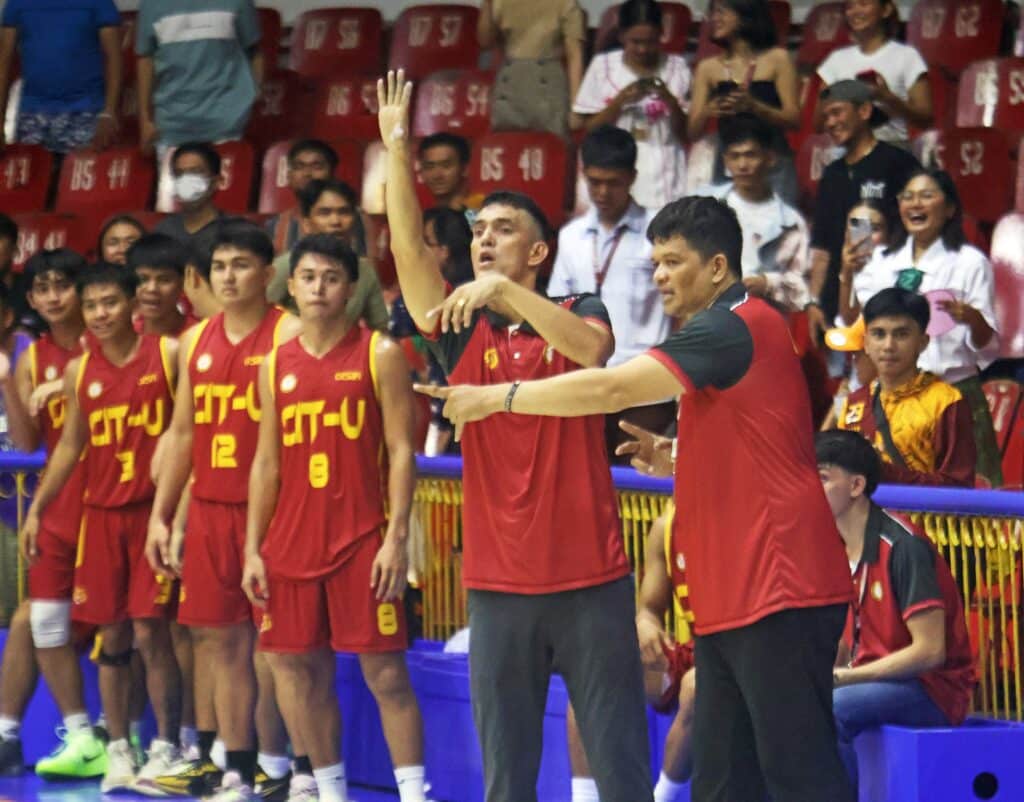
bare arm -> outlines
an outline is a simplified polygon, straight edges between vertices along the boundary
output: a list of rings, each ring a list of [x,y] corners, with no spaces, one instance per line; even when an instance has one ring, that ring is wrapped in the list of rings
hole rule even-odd
[[[8,431],[13,444],[21,451],[30,452],[38,448],[41,442],[41,431],[38,418],[30,413],[28,403],[32,392],[31,361],[34,356],[27,353],[17,363],[13,376],[8,373],[0,382],[0,386],[8,419]]]
[[[640,588],[640,599],[636,619],[638,639],[644,664],[648,669],[664,670],[665,660],[664,649],[673,641],[664,628],[665,614],[671,602],[671,583],[665,562],[664,542],[666,517],[662,514],[653,524],[645,542],[644,574]]]
[[[906,623],[912,639],[909,645],[878,660],[852,668],[838,668],[833,671],[837,686],[869,682],[910,679],[940,666],[945,660],[945,626],[944,609],[935,608],[922,611],[911,616]]]
[[[890,91],[881,77],[877,77],[876,101],[890,116],[905,119],[909,125],[921,129],[929,128],[933,122],[933,108],[931,87],[928,75],[924,74],[919,77],[910,88],[906,101]]]
[[[66,483],[76,466],[87,443],[88,430],[86,422],[82,417],[75,390],[76,381],[80,360],[76,358],[69,363],[64,375],[66,402],[65,420],[60,439],[53,452],[48,459],[46,468],[28,512],[28,518],[34,518],[36,522]]]
[[[253,79],[258,91],[262,85],[265,73],[265,59],[261,48],[258,45],[252,48],[250,55],[250,67]]]
[[[116,26],[111,26],[100,29],[99,34],[100,42],[104,57],[105,101],[103,112],[104,117],[111,126],[110,136],[116,133],[120,100],[123,86],[123,71],[121,41],[121,29]],[[98,129],[97,138],[101,135]]]
[[[477,25],[477,40],[480,48],[485,49],[496,47],[499,43],[500,33],[494,16],[493,9],[492,0],[481,0]]]
[[[687,139],[692,142],[698,139],[703,133],[709,119],[714,115],[709,100],[711,78],[710,74],[712,59],[706,59],[697,65],[691,89],[691,96],[687,126]]]
[[[16,46],[16,29],[9,27],[2,27],[0,31],[0,113],[5,112],[8,104],[12,63]],[[3,131],[0,129],[0,145],[4,143]]]
[[[280,488],[280,448],[279,427],[273,396],[270,388],[268,363],[266,359],[260,367],[259,382],[259,396],[262,413],[260,419],[257,446],[249,478],[249,497],[245,549],[247,558],[251,555],[257,556],[276,507]]]
[[[569,93],[569,100],[570,108],[577,94],[583,78],[584,66],[583,42],[573,38],[565,39],[565,53]]]
[[[174,408],[164,447],[163,463],[157,481],[157,487],[151,515],[151,525],[158,523],[166,527],[170,524],[186,486],[191,470],[194,427],[194,406],[193,393],[187,363],[190,344],[197,333],[191,329],[182,336],[182,347],[177,349],[177,383]]]
[[[154,74],[154,64],[152,56],[138,56],[136,70],[140,133],[140,143],[143,149],[155,143],[159,135],[155,122],[153,104]]]

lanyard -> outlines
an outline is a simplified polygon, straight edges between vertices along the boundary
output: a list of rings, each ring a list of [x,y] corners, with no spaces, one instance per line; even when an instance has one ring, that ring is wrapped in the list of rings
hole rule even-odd
[[[613,236],[613,240],[606,258],[603,264],[599,264],[599,248],[598,244],[599,234],[599,230],[595,230],[592,241],[593,247],[593,268],[595,280],[595,291],[600,297],[603,284],[612,260],[619,244],[627,228],[627,225],[620,225]]]
[[[862,558],[858,565],[858,572],[860,575],[860,580],[857,601],[853,608],[854,616],[850,660],[849,664],[852,665],[855,660],[861,632],[861,610],[866,590],[868,570],[868,565],[864,562]]]

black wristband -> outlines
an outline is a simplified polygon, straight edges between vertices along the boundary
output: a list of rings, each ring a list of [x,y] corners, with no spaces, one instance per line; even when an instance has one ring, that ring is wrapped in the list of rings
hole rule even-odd
[[[504,410],[509,413],[513,411],[511,408],[513,399],[521,383],[521,380],[515,380],[511,385],[504,401]]]

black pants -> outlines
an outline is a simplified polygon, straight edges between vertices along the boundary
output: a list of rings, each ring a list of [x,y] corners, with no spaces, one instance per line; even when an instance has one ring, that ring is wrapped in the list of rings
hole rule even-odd
[[[487,802],[537,802],[536,786],[542,751],[542,728],[550,675],[554,670],[563,677],[578,721],[581,738],[603,802],[651,802],[652,790],[645,699],[634,618],[635,610],[632,579],[628,577],[600,586],[538,596],[470,590],[468,600],[470,631],[470,677],[474,717],[482,748]]]
[[[697,687],[693,728],[694,769],[691,794],[692,802],[763,802],[769,793],[772,802],[853,802],[853,794],[838,752],[832,705],[832,670],[846,614],[845,605],[782,611],[741,628],[696,637],[695,654]]]

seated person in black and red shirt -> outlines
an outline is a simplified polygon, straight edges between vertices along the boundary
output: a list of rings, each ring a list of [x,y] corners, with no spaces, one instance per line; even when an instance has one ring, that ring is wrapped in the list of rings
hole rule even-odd
[[[870,500],[880,478],[880,461],[873,447],[856,432],[832,431],[817,435],[816,452],[820,477],[847,551],[856,598],[849,612],[834,672],[833,704],[841,754],[855,785],[858,774],[853,739],[865,730],[887,724],[917,727],[944,727],[961,724],[966,715],[976,678],[961,597],[951,572],[930,541],[908,521],[883,510]]]

